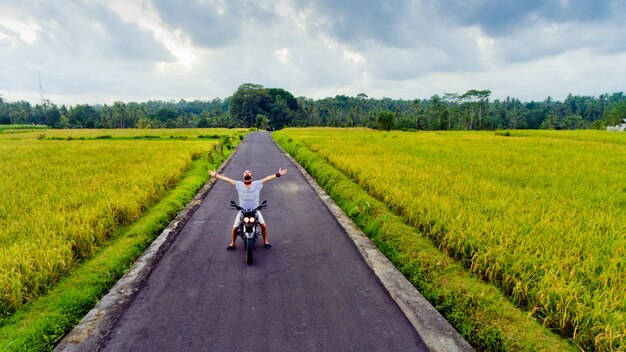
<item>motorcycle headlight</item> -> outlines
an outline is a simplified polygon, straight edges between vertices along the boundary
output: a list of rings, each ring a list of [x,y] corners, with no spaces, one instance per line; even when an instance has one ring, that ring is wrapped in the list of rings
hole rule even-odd
[[[244,222],[245,222],[247,223],[251,221],[250,218],[246,217],[244,217]]]
[[[255,218],[253,217],[251,217],[249,218],[250,222],[254,222],[255,220]]]

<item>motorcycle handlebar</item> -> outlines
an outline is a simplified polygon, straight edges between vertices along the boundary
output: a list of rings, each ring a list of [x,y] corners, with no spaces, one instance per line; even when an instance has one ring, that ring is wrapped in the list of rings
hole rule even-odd
[[[267,200],[264,200],[257,208],[253,209],[245,209],[236,204],[235,202],[231,200],[230,204],[231,208],[233,208],[239,210],[246,210],[255,211],[263,209],[267,207]]]

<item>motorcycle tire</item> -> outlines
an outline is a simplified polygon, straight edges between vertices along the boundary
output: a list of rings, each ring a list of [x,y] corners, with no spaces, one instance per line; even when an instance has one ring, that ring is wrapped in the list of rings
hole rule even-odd
[[[246,245],[245,243],[246,251],[246,262],[249,266],[250,265],[253,263],[253,255],[254,243],[254,239],[246,239]]]

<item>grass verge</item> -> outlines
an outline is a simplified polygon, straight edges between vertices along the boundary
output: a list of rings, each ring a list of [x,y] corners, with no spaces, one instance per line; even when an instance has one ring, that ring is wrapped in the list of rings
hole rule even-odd
[[[9,317],[0,319],[0,351],[49,351],[69,332],[131,266],[134,262],[169,223],[186,205],[206,182],[208,178],[208,170],[219,167],[241,139],[225,137],[216,149],[205,158],[196,159],[180,182],[152,207],[134,224],[118,229],[115,236],[92,257],[77,268],[70,276],[63,279],[46,295],[24,306]]]
[[[495,351],[575,351],[574,346],[542,326],[526,313],[515,307],[497,288],[482,281],[444,254],[424,235],[414,228],[406,224],[403,218],[395,214],[383,203],[371,196],[364,190],[327,161],[304,146],[277,132],[271,136],[308,171],[333,199],[420,292],[455,328],[476,350]]]

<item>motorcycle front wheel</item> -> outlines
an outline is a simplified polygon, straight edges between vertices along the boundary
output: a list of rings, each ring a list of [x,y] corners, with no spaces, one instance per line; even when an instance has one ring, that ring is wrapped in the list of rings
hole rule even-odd
[[[253,255],[254,243],[254,239],[252,238],[248,238],[245,242],[246,257],[245,257],[247,265],[251,265],[253,261]]]

